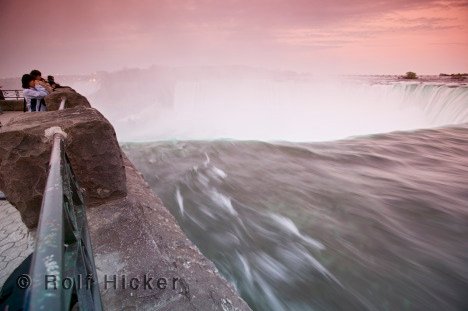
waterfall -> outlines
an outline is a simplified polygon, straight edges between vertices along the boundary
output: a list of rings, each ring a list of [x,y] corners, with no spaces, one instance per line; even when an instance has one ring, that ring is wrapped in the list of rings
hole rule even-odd
[[[468,86],[430,83],[398,82],[378,84],[338,80],[286,79],[263,79],[221,78],[217,79],[188,79],[164,81],[152,87],[132,80],[123,86],[120,82],[114,86],[115,79],[101,83],[102,89],[92,96],[93,102],[100,103],[99,107],[115,126],[120,141],[137,141],[209,139],[271,140],[304,141],[323,141],[340,139],[352,136],[389,132],[399,130],[412,130],[468,122]]]

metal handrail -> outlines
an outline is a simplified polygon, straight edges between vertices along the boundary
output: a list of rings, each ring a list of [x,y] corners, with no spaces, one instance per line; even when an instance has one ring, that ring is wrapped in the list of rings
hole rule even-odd
[[[56,132],[53,137],[53,143],[49,166],[49,171],[43,198],[37,233],[36,245],[31,264],[30,275],[32,282],[26,297],[25,310],[71,310],[76,302],[81,310],[102,310],[102,305],[99,290],[91,243],[87,225],[85,206],[81,191],[76,181],[64,147],[65,135],[61,132]],[[60,109],[64,109],[66,99],[62,98]]]
[[[12,99],[16,98],[16,100],[22,99],[23,97],[23,90],[17,90],[19,89],[11,90],[2,90],[4,89],[0,90],[1,94],[0,98],[7,99]],[[8,95],[12,93],[15,95]]]
[[[65,97],[62,97],[61,102],[59,106],[58,110],[62,110],[65,109],[65,105],[66,99]]]
[[[59,281],[63,280],[63,274],[62,270],[64,258],[63,249],[64,234],[63,231],[64,224],[63,215],[63,185],[61,181],[62,177],[62,159],[61,150],[62,138],[59,134],[55,134],[50,161],[49,173],[42,203],[37,235],[36,245],[33,257],[30,274],[33,281],[32,286],[30,289],[29,303],[29,310],[40,309],[42,305],[47,305],[46,310],[63,310],[63,299],[61,290],[55,290],[45,293],[45,278],[52,278],[55,276]]]

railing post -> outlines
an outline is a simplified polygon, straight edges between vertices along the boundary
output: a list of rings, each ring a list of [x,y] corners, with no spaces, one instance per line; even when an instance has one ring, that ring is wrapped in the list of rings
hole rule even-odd
[[[22,92],[24,91],[20,90],[0,90],[0,99],[5,100],[10,99],[14,99],[18,100],[23,97]]]
[[[62,97],[60,105],[58,110],[62,110],[65,109],[65,105],[66,99],[65,97]]]

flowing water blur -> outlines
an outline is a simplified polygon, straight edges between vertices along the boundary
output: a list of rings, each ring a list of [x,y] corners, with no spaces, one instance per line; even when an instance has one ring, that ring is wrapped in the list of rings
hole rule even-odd
[[[444,86],[429,89],[419,86],[403,85],[398,105],[416,105],[428,124],[461,124],[436,128],[365,136],[328,142],[304,143],[221,140],[199,141],[168,141],[124,144],[123,149],[176,218],[188,236],[236,288],[254,310],[468,310],[468,124],[467,88],[452,89]]]

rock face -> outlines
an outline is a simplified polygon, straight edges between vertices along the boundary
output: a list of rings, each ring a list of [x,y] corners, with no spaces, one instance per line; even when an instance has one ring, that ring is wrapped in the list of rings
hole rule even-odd
[[[57,89],[49,95],[45,97],[46,105],[48,111],[53,111],[58,110],[62,99],[64,96],[66,99],[66,108],[73,108],[79,106],[87,107],[90,108],[91,106],[87,99],[87,98],[76,92],[70,88],[61,88]]]
[[[58,125],[68,136],[65,141],[66,151],[80,186],[84,188],[87,201],[89,205],[96,205],[108,200],[126,195],[126,177],[121,154],[112,125],[96,110],[91,108],[78,107],[64,110],[36,113],[24,113],[14,118],[0,128],[0,188],[6,195],[8,199],[19,211],[25,224],[31,229],[37,225],[48,168],[52,142],[44,136],[45,129]]]
[[[128,195],[124,198],[103,204],[96,208],[87,209],[87,215],[103,304],[106,310],[169,310],[174,311],[197,310],[213,310],[232,311],[251,310],[248,306],[238,295],[234,289],[218,272],[214,264],[202,255],[198,249],[184,234],[175,219],[163,205],[159,198],[155,196],[141,175],[125,156],[124,161],[126,167]],[[145,284],[145,278],[153,280],[149,283]]]

